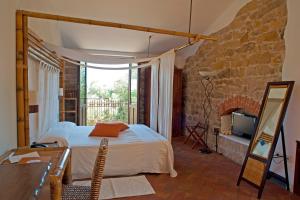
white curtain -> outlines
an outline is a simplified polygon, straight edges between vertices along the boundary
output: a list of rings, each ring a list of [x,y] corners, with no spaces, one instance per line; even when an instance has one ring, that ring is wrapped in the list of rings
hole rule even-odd
[[[159,133],[166,137],[171,143],[172,132],[172,128],[173,94],[173,82],[174,72],[175,56],[175,52],[176,51],[172,50],[160,56],[160,61],[159,82],[159,97],[158,118],[158,127]]]
[[[159,63],[154,61],[152,65],[151,76],[151,92],[150,115],[150,124],[151,128],[155,130],[162,135],[171,142],[172,132],[172,118],[173,96],[173,83],[175,55],[175,51],[172,50],[160,56]]]
[[[152,60],[151,69],[151,91],[150,110],[150,128],[156,131],[158,131],[157,127],[158,125],[158,101],[159,96],[158,92],[159,86],[159,69],[160,61],[161,60],[157,59],[153,61]]]
[[[59,120],[59,98],[58,100],[59,92],[59,70],[56,69],[52,66],[46,63],[42,62],[40,63],[39,72],[39,86],[38,90],[39,94],[39,135],[45,134],[49,128],[55,125]]]
[[[29,105],[37,105],[38,103],[38,95],[37,97],[38,92],[39,82],[38,83],[39,77],[39,73],[40,61],[39,61],[35,59],[30,56],[28,56],[28,85]],[[29,115],[29,127],[30,127],[29,131],[30,139],[30,143],[37,140],[39,135],[38,134],[38,113],[32,113],[30,114]]]

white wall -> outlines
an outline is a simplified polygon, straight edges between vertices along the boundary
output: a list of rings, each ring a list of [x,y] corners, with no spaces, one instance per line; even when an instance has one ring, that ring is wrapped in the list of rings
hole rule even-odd
[[[16,147],[17,140],[16,121],[16,88],[15,55],[15,0],[1,0],[0,7],[0,28],[1,26],[0,36],[0,95],[0,154],[10,148]]]
[[[49,20],[44,20],[32,18],[29,18],[28,23],[28,27],[36,34],[42,39],[47,42],[55,45],[60,46],[62,45],[62,40],[61,33],[60,33],[57,21]]]
[[[286,119],[285,127],[286,135],[286,141],[287,153],[289,157],[289,161],[288,164],[290,176],[290,181],[291,185],[293,184],[294,170],[295,161],[296,145],[296,140],[300,140],[300,37],[300,15],[299,11],[300,5],[300,0],[288,0],[288,21],[285,33],[286,52],[283,70],[283,80],[292,80],[296,81],[292,97],[289,105],[288,112]]]

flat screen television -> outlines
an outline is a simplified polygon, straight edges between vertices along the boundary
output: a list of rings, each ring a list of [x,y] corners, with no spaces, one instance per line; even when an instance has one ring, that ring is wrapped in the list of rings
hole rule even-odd
[[[251,138],[255,131],[255,128],[257,117],[243,113],[235,112],[233,112],[232,115],[232,134],[235,135],[246,138],[251,139]]]

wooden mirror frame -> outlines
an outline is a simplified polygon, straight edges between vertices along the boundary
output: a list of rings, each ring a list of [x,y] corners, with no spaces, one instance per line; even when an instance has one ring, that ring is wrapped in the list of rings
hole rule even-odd
[[[257,122],[256,123],[256,129],[255,133],[252,137],[242,167],[238,180],[237,185],[240,185],[241,179],[258,189],[258,198],[260,198],[262,194],[267,176],[269,171],[273,156],[278,140],[281,130],[280,132],[284,120],[287,108],[292,92],[294,84],[294,81],[283,81],[281,82],[269,82],[265,91],[262,103],[260,109]],[[278,120],[273,138],[273,141],[267,158],[262,157],[251,153],[252,148],[258,133],[259,126],[264,109],[268,99],[269,92],[272,87],[277,87],[282,86],[287,87],[286,93],[281,112]]]
[[[275,138],[275,134],[278,129],[279,129],[280,132],[280,125],[278,128],[279,121],[282,114],[283,109],[284,109],[283,104],[280,106],[282,106],[276,122],[277,126],[274,128],[276,128],[273,133],[274,135],[271,135],[264,132],[263,131],[259,132],[260,128],[264,115],[267,111],[266,112],[266,108],[269,102],[271,90],[274,89],[285,89],[284,96],[281,100],[282,102],[286,101],[286,96],[287,98],[289,86],[287,85],[269,85],[268,89],[267,90],[266,99],[263,105],[261,116],[258,119],[256,126],[256,132],[255,132],[252,144],[253,145],[249,147],[251,156],[257,158],[255,159],[267,160],[270,155],[271,149],[271,147],[269,150],[266,157],[256,154],[253,152],[256,146],[255,143],[257,143],[262,136],[263,135],[264,140],[268,141],[269,139],[269,143],[272,144],[274,143]]]

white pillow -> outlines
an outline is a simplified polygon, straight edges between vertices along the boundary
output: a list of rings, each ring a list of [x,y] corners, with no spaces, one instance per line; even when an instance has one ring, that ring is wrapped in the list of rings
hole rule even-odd
[[[58,127],[65,128],[78,126],[73,122],[67,121],[61,121],[63,122],[58,122],[56,126],[56,127],[60,128]]]
[[[56,141],[58,142],[59,146],[69,146],[68,141],[68,140],[70,136],[70,132],[64,127],[56,127],[58,126],[51,128],[47,131],[47,133],[41,136],[38,141],[40,143],[52,143]]]
[[[55,126],[57,127],[50,128],[45,135],[49,135],[53,136],[62,137],[66,139],[67,141],[70,135],[70,131],[68,129],[72,128],[70,127],[59,127]]]

